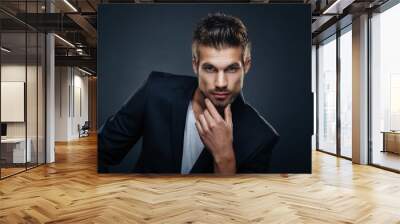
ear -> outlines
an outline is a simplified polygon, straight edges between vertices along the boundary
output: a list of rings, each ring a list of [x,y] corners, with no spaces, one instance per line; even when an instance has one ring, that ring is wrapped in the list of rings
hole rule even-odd
[[[244,63],[244,71],[246,75],[250,69],[251,65],[251,57],[247,57]]]
[[[197,66],[197,61],[193,56],[192,61],[192,67],[195,74],[197,75],[197,71],[198,65]]]

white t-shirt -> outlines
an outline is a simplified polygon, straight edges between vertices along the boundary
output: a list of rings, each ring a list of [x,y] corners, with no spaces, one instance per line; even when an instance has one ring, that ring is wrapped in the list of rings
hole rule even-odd
[[[188,108],[188,112],[187,112],[185,129],[184,133],[183,154],[182,159],[181,174],[188,174],[192,168],[201,153],[204,148],[203,142],[202,142],[196,127],[195,122],[196,121],[193,110],[192,106],[192,102],[190,102]]]

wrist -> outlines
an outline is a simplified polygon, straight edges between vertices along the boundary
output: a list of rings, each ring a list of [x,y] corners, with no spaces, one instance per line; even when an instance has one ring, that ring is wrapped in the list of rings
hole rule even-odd
[[[218,153],[214,153],[213,155],[214,159],[214,163],[218,164],[222,164],[230,162],[235,161],[235,157],[233,148],[231,147],[228,148],[224,150],[220,150]]]
[[[214,171],[215,173],[226,174],[232,174],[236,173],[236,161],[233,149],[229,150],[228,150],[221,154],[221,153],[217,155],[214,155]]]
[[[217,165],[221,165],[228,164],[234,162],[235,162],[235,158],[233,154],[227,153],[223,155],[218,155],[214,156],[214,163]]]

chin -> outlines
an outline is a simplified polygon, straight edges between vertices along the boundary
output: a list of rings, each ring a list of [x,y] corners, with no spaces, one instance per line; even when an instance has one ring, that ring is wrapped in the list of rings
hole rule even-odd
[[[215,107],[218,108],[225,108],[228,104],[229,103],[219,102],[218,103],[214,103]]]
[[[229,104],[234,101],[232,100],[234,99],[227,99],[223,101],[217,100],[213,98],[211,99],[213,100],[211,100],[215,107],[220,108],[224,108]]]

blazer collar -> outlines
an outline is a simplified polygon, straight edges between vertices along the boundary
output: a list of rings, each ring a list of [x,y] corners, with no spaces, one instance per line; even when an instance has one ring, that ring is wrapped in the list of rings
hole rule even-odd
[[[197,79],[194,76],[193,79],[190,79],[191,83],[186,83],[181,86],[177,86],[175,90],[175,95],[176,93],[175,99],[172,103],[171,108],[171,126],[170,126],[172,155],[174,163],[174,169],[176,173],[180,173],[181,171],[183,148],[184,133],[185,127],[187,110],[190,102],[196,89],[198,85]]]

